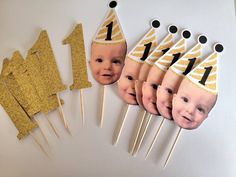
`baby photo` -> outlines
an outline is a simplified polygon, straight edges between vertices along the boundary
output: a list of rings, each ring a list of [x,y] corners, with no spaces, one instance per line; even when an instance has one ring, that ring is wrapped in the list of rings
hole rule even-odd
[[[125,38],[122,31],[121,26],[119,23],[118,18],[114,9],[117,5],[117,1],[111,1],[109,5],[110,8],[107,15],[104,20],[103,24],[99,28],[92,42],[91,47],[91,57],[89,63],[92,74],[95,80],[99,83],[103,85],[107,85],[115,83],[120,77],[122,71],[127,50],[127,46]]]
[[[125,65],[122,72],[121,76],[118,82],[118,87],[119,93],[122,99],[128,104],[137,105],[138,103],[136,98],[135,85],[135,81],[138,80],[140,69],[142,65],[147,58],[157,46],[157,41],[156,30],[160,25],[159,21],[157,20],[153,20],[151,24],[152,26],[151,28],[145,35],[138,43],[129,53],[126,57],[125,61]]]
[[[136,80],[135,85],[136,98],[138,102],[139,106],[144,107],[142,99],[143,95],[142,93],[142,89],[143,83],[147,80],[148,74],[150,70],[154,63],[172,47],[174,43],[173,41],[174,37],[174,34],[176,34],[178,29],[177,28],[176,26],[172,25],[168,27],[168,33],[160,43],[148,57],[141,66],[139,74],[138,80]]]
[[[205,36],[201,35],[198,38],[198,43],[169,68],[166,73],[162,82],[158,87],[157,92],[157,100],[156,102],[158,111],[163,117],[168,119],[172,119],[172,112],[171,114],[172,108],[172,104],[173,94],[177,93],[177,91],[182,80],[184,76],[190,72],[192,68],[193,68],[200,62],[199,58],[201,54],[202,44],[204,44],[207,42],[207,38]]]
[[[156,104],[156,93],[159,85],[161,84],[165,74],[170,65],[179,59],[183,54],[183,53],[186,49],[186,39],[190,38],[191,34],[188,30],[183,30],[181,39],[174,44],[166,53],[157,60],[151,68],[147,78],[146,82],[143,83],[142,90],[142,94],[143,94],[142,98],[143,104],[145,109],[152,114],[157,115],[159,114]]]
[[[177,94],[174,95],[173,100],[173,108],[172,112],[173,118],[177,125],[182,128],[187,129],[195,129],[199,127],[202,123],[208,116],[209,112],[211,111],[214,106],[216,102],[218,93],[217,80],[217,63],[218,53],[223,52],[223,46],[220,44],[216,44],[214,47],[214,52],[197,66],[188,74],[186,76],[181,83],[179,88]]]

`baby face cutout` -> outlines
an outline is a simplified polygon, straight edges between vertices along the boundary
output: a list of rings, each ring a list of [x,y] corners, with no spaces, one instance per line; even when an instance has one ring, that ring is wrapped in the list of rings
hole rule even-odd
[[[158,86],[157,93],[157,98],[156,102],[157,108],[161,115],[166,118],[168,119],[172,119],[172,113],[171,115],[172,109],[172,104],[173,94],[177,93],[177,91],[181,82],[183,77],[174,73],[172,70],[168,70],[166,73],[162,82],[161,85]]]
[[[176,95],[174,95],[173,102],[173,108],[172,113],[174,120],[177,124],[179,126],[186,129],[194,129],[200,126],[203,121],[207,118],[208,114],[215,104],[217,97],[217,95],[215,95],[195,85],[190,81],[188,79],[184,79],[182,82]]]
[[[135,80],[139,79],[138,78],[138,74],[140,69],[140,65],[137,63],[133,61],[128,58],[126,58],[125,62],[125,66],[129,66],[124,68],[122,72],[121,76],[118,82],[118,88],[120,96],[121,96],[126,103],[134,105],[137,105],[137,103],[135,89]]]
[[[112,84],[118,80],[121,74],[122,69],[124,65],[124,61],[127,47],[125,42],[121,42],[123,43],[107,44],[92,43],[91,48],[91,58],[89,63],[94,79],[101,84],[104,85]]]
[[[142,95],[143,93],[142,100],[143,104],[145,109],[149,112],[155,115],[159,114],[159,113],[156,106],[156,94],[158,87],[158,85],[160,85],[165,74],[165,72],[161,70],[157,67],[154,64],[151,68],[147,78],[147,81],[143,83],[142,90]]]

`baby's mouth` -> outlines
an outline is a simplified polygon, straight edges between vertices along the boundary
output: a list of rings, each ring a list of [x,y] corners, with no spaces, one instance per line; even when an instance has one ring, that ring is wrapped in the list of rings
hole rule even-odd
[[[136,94],[132,93],[130,93],[128,94],[134,97],[136,97]]]
[[[168,106],[165,107],[170,111],[172,111],[172,107]]]
[[[111,74],[104,74],[101,76],[110,77],[113,75]]]
[[[189,117],[183,116],[182,115],[183,118],[190,122],[191,122],[191,119],[187,118]]]

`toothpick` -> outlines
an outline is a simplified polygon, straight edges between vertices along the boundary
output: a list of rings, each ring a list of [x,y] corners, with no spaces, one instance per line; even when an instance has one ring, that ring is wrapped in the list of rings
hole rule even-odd
[[[85,122],[84,117],[84,106],[83,93],[83,89],[80,89],[80,105],[82,120],[82,125],[84,125],[84,120]]]
[[[141,134],[141,138],[140,139],[136,145],[136,147],[134,148],[136,148],[134,152],[133,151],[133,156],[135,156],[139,150],[143,140],[146,133],[151,120],[153,115],[151,114],[149,114],[147,118],[148,119],[146,124],[145,125],[143,133]]]
[[[137,133],[135,137],[135,139],[132,147],[130,151],[131,154],[133,154],[134,149],[137,142],[138,137],[140,133],[141,129],[142,126],[145,118],[145,116],[147,112],[145,111],[143,111],[143,113],[140,124],[139,125]]]
[[[39,122],[34,118],[32,119],[35,121],[39,128],[41,134],[47,144],[48,146],[49,144],[49,142],[41,127],[39,124]]]
[[[99,116],[100,123],[99,124],[100,128],[102,128],[104,117],[104,105],[105,107],[104,103],[105,105],[104,99],[105,101],[105,86],[106,85],[102,86],[101,93],[101,97],[102,101],[101,99],[100,113],[100,118]]]
[[[115,146],[115,144],[116,146],[120,137],[121,133],[122,130],[127,116],[128,110],[129,112],[130,105],[128,104],[126,104],[124,109],[123,114],[121,118],[120,124],[118,124],[115,130],[115,134],[114,135],[112,144]]]
[[[47,152],[43,147],[41,143],[39,141],[34,135],[33,132],[30,131],[29,133],[32,137],[35,142],[40,148],[45,155],[49,158],[49,156]]]
[[[154,143],[155,143],[157,138],[159,134],[165,119],[163,117],[162,120],[159,126],[158,127],[158,128],[154,137],[152,141],[151,145],[150,145],[145,157],[145,161],[146,160],[150,153],[154,145]]]
[[[171,156],[176,144],[182,129],[183,128],[179,128],[179,130],[173,144],[169,153],[165,162],[164,167],[165,168],[166,167]]]
[[[56,129],[47,115],[45,113],[45,116],[50,126],[54,132],[57,137],[59,138],[59,135]]]
[[[63,109],[62,108],[62,107],[59,96],[57,95],[59,94],[56,94],[58,103],[59,103],[59,107],[58,111],[59,111],[61,117],[65,127],[68,133],[71,134],[70,130],[69,129],[68,124],[65,118]]]

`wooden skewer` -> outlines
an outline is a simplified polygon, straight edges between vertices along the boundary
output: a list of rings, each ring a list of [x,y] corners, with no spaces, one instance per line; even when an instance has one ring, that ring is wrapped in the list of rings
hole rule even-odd
[[[126,104],[124,110],[123,114],[121,118],[120,124],[118,124],[115,130],[115,134],[114,135],[112,144],[115,145],[117,144],[122,130],[124,125],[125,120],[127,116],[128,110],[129,112],[130,105],[128,104]]]
[[[59,135],[56,129],[47,115],[45,113],[45,116],[50,126],[54,132],[57,137],[59,138]]]
[[[154,137],[152,141],[151,145],[150,145],[145,157],[145,161],[146,160],[150,153],[154,145],[154,143],[155,143],[157,138],[159,134],[165,119],[163,117],[162,120],[159,126],[158,127],[158,128]]]
[[[32,137],[37,145],[38,145],[44,154],[49,158],[49,156],[47,152],[43,147],[41,143],[39,141],[34,135],[32,132],[29,132]]]
[[[179,128],[179,130],[173,144],[169,153],[165,162],[164,167],[165,168],[166,167],[171,156],[176,144],[181,132],[182,128]]]
[[[134,149],[136,145],[139,135],[141,131],[142,126],[145,118],[145,116],[147,112],[145,111],[143,111],[143,113],[140,124],[139,125],[137,133],[135,137],[134,142],[130,151],[131,154],[133,154]]]
[[[82,125],[84,125],[84,120],[85,122],[84,115],[84,104],[83,93],[83,89],[81,89],[80,92],[80,105],[81,111],[82,121]]]
[[[57,95],[59,94],[56,94],[58,103],[59,103],[59,109],[58,110],[62,120],[67,131],[71,136],[71,133],[69,129],[68,124],[65,118],[64,111],[63,111],[59,96]]]
[[[49,144],[49,143],[48,139],[44,133],[40,125],[39,126],[39,122],[34,118],[32,119],[35,121],[39,128],[40,132],[42,135],[42,136],[47,144],[48,146]]]
[[[149,114],[147,118],[148,119],[146,124],[145,125],[144,130],[142,134],[140,139],[136,145],[137,148],[134,150],[133,155],[135,156],[139,150],[143,140],[146,133],[151,120],[153,115],[151,114]]]
[[[104,102],[105,98],[105,86],[106,85],[102,86],[101,95],[101,103],[100,110],[100,114],[99,121],[100,119],[99,125],[101,129],[102,127],[104,118],[104,114],[105,100]]]

